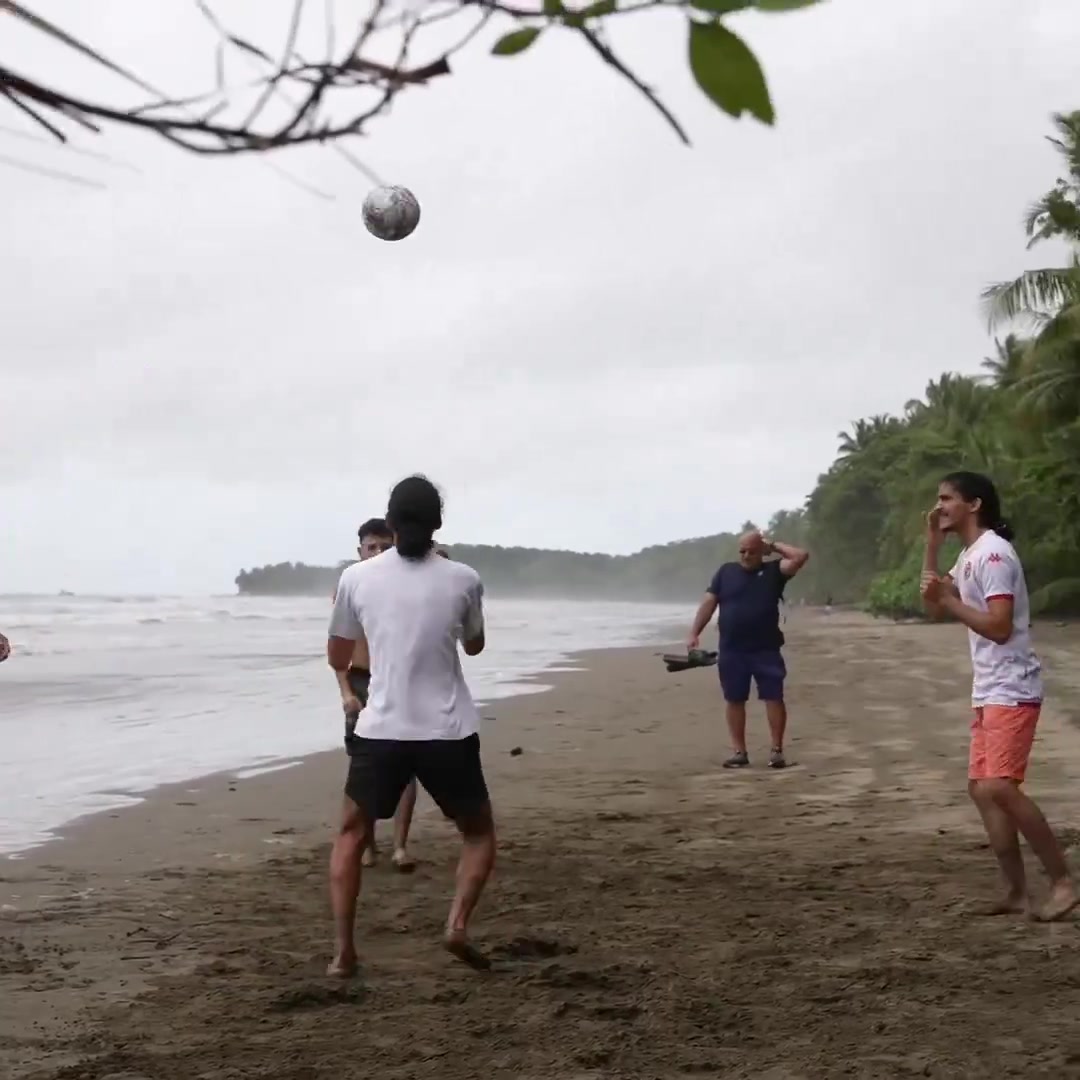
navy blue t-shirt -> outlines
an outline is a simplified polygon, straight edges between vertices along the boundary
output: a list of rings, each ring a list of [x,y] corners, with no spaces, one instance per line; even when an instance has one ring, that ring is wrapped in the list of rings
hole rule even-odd
[[[722,565],[714,576],[708,590],[719,602],[719,631],[721,648],[741,652],[751,652],[780,649],[785,641],[780,626],[779,604],[788,580],[781,572],[779,560],[764,562],[757,570],[748,570],[739,563],[732,562]]]

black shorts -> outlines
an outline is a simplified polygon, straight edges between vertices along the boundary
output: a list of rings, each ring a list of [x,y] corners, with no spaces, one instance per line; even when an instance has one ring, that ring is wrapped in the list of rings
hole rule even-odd
[[[367,669],[356,667],[349,667],[347,674],[347,681],[352,692],[358,699],[362,707],[367,707],[371,675]],[[345,743],[348,750],[353,740],[356,722],[356,718],[345,717]]]
[[[464,739],[415,741],[370,739],[353,736],[349,744],[350,765],[345,787],[345,795],[359,806],[369,821],[392,818],[402,794],[411,780],[416,779],[448,819],[457,822],[476,818],[486,812],[490,800],[481,764],[479,735],[474,734]]]

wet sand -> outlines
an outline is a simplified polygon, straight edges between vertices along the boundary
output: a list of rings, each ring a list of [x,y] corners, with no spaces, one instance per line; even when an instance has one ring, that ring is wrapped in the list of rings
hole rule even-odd
[[[654,648],[589,654],[586,671],[558,675],[555,691],[495,704],[483,748],[501,831],[501,860],[477,918],[475,939],[496,961],[486,976],[453,963],[438,947],[457,857],[454,836],[423,796],[414,831],[417,873],[400,877],[385,864],[364,876],[361,978],[341,985],[323,977],[329,943],[325,864],[344,771],[343,751],[240,783],[221,776],[162,790],[136,808],[87,820],[36,854],[0,866],[0,1077],[190,1080],[521,1077],[530,1080],[721,1077],[789,1080],[823,1077],[1080,1077],[1080,924],[972,917],[968,905],[996,892],[994,865],[965,792],[968,666],[964,634],[956,627],[889,626],[851,615],[797,614],[788,622],[792,769],[764,769],[768,741],[760,706],[751,705],[751,770],[721,770],[727,747],[714,671],[667,675]],[[1080,630],[1047,626],[1036,633],[1050,687],[1028,784],[1071,848],[1080,840]]]

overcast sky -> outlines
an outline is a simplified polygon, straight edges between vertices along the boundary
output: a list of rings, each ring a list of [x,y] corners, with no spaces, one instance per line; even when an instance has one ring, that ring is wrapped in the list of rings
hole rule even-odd
[[[314,198],[256,159],[218,161],[185,156],[147,135],[78,140],[138,167],[133,173],[0,134],[0,154],[105,181],[106,190],[83,189],[0,166],[0,591],[229,591],[238,568],[289,559],[326,563],[352,554],[358,521],[383,511],[391,483],[414,470],[428,473],[447,493],[445,539],[625,552],[653,543],[716,532],[800,503],[833,457],[837,431],[863,415],[898,409],[943,370],[974,371],[991,348],[978,303],[981,287],[1057,254],[1024,251],[1021,213],[1057,176],[1048,114],[1080,106],[1077,0],[832,0],[820,8],[784,16],[747,13],[731,21],[762,57],[777,108],[777,127],[732,121],[707,103],[687,74],[684,25],[676,14],[623,19],[613,40],[687,125],[695,145],[685,149],[645,103],[569,34],[550,36],[516,59],[489,57],[490,36],[458,59],[453,75],[407,95],[356,149],[384,178],[413,187],[424,209],[419,231],[401,244],[381,243],[364,232],[359,208],[369,183],[328,149],[289,153],[273,160],[336,198]],[[212,85],[214,39],[188,0],[39,0],[36,7],[172,93]],[[0,56],[28,74],[53,75],[61,58],[69,89],[102,89],[100,77],[0,18]],[[289,8],[279,0],[251,4],[222,0],[217,11],[277,47]],[[2,110],[0,125],[33,131],[13,109]],[[236,58],[229,77],[248,74]]]

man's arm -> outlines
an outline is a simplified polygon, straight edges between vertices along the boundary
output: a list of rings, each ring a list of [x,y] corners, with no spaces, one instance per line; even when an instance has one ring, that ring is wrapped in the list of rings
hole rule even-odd
[[[485,637],[485,623],[483,609],[483,586],[478,576],[470,590],[468,597],[468,603],[462,626],[462,637],[464,653],[470,657],[478,655],[484,650],[486,642]]]
[[[979,559],[974,566],[974,579],[989,609],[984,612],[966,605],[953,590],[946,590],[942,581],[940,602],[944,610],[977,634],[997,644],[1006,644],[1013,634],[1014,598],[1019,576],[1023,573],[1018,563],[1007,555],[993,553],[988,557]]]
[[[695,613],[687,640],[688,650],[698,649],[700,641],[700,637],[710,622],[719,605],[719,597],[721,590],[722,567],[714,576]]]
[[[957,594],[944,591],[941,605],[944,610],[977,634],[997,644],[1006,644],[1013,634],[1014,600],[1012,596],[1004,596],[994,597],[987,600],[988,611],[983,612],[964,604]]]
[[[766,545],[769,552],[780,556],[779,568],[784,577],[790,578],[795,576],[806,564],[809,560],[810,556],[809,552],[803,549],[777,541],[766,540]]]
[[[942,600],[930,599],[933,588],[929,582],[940,581],[943,585],[942,596],[952,596],[959,599],[953,573],[948,574],[943,578],[939,578],[938,566],[941,547],[944,543],[944,535],[940,529],[937,509],[928,512],[926,519],[927,532],[920,583],[920,590],[923,600],[924,609],[929,618],[939,621],[945,618],[947,612]]]
[[[359,712],[356,700],[348,683],[347,674],[356,644],[363,636],[362,627],[353,609],[351,591],[339,583],[335,598],[328,634],[327,653],[328,664],[334,670],[345,710]]]

